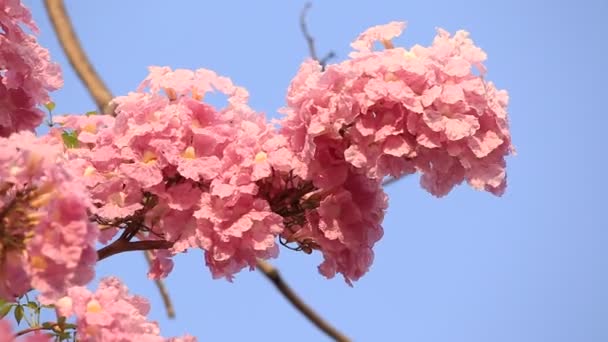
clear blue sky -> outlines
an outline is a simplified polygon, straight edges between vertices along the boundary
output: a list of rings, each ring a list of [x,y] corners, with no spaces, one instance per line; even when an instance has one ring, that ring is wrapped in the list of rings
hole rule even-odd
[[[402,341],[583,342],[608,341],[608,220],[605,194],[608,190],[606,129],[608,125],[607,99],[608,1],[323,1],[315,2],[308,21],[321,55],[332,48],[341,60],[347,56],[350,42],[365,28],[393,20],[407,20],[410,26],[396,44],[431,43],[436,26],[452,31],[465,28],[488,54],[489,79],[511,93],[510,115],[513,137],[519,155],[508,160],[509,189],[501,199],[462,186],[438,201],[420,188],[416,176],[389,187],[390,207],[385,220],[385,235],[377,247],[373,269],[351,289],[339,278],[327,281],[316,272],[319,257],[283,250],[276,264],[293,287],[324,316],[356,341]],[[252,107],[272,115],[283,105],[287,85],[308,53],[297,24],[302,1],[105,1],[68,1],[68,7],[78,33],[93,62],[115,94],[123,94],[134,89],[147,73],[147,65],[167,65],[177,68],[211,68],[250,90]],[[146,279],[145,260],[140,253],[122,254],[100,264],[99,275],[118,274],[134,292],[148,296],[165,335],[175,335],[190,332],[204,341],[322,341],[326,338],[287,303],[259,273],[244,271],[231,283],[211,279],[200,252],[193,251],[176,259],[176,268],[167,280],[177,313],[177,320],[167,321],[155,286]],[[40,40],[65,69],[65,88],[54,95],[58,113],[84,113],[95,107],[69,67],[49,25],[41,1],[26,1],[42,31]]]

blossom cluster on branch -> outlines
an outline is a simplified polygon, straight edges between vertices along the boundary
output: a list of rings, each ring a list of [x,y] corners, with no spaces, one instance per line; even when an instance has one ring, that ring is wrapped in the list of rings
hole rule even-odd
[[[0,1],[0,71],[0,254],[0,298],[12,302],[32,289],[39,291],[41,303],[55,305],[58,317],[75,319],[80,341],[161,340],[157,324],[147,320],[148,304],[143,298],[131,296],[117,278],[105,278],[95,294],[84,288],[93,278],[96,261],[129,250],[151,250],[153,260],[148,276],[157,279],[165,277],[173,270],[172,256],[192,248],[203,249],[205,261],[213,277],[231,279],[244,268],[255,269],[257,260],[277,257],[281,246],[309,254],[317,251],[324,256],[318,271],[329,279],[340,273],[349,285],[365,274],[373,263],[373,248],[383,235],[382,221],[389,202],[382,188],[383,179],[421,172],[421,186],[437,197],[445,195],[456,185],[466,180],[473,188],[501,195],[506,187],[505,156],[513,152],[507,120],[507,93],[485,80],[485,53],[461,30],[453,36],[440,29],[431,46],[395,47],[392,41],[405,27],[397,22],[371,28],[355,39],[349,60],[323,68],[316,60],[305,61],[289,86],[284,118],[271,122],[247,105],[248,92],[210,70],[173,70],[167,67],[154,67],[135,92],[113,99],[116,115],[68,115],[53,118],[56,125],[47,136],[37,137],[31,132],[43,120],[39,106],[49,100],[47,92],[62,85],[58,67],[49,61],[48,53],[19,27],[23,23],[34,29],[29,12],[16,0]],[[204,101],[206,94],[217,90],[227,97],[227,106],[219,109]],[[374,43],[380,42],[385,49],[373,50]],[[96,242],[105,246],[96,252]],[[191,341],[186,337],[172,341]]]

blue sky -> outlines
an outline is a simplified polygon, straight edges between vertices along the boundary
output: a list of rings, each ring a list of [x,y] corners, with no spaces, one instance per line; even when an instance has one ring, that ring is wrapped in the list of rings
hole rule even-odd
[[[290,284],[321,314],[356,341],[516,341],[590,341],[608,341],[608,239],[606,159],[608,115],[604,101],[608,93],[606,60],[608,27],[608,1],[375,1],[316,1],[309,15],[309,28],[316,38],[319,55],[333,49],[341,60],[347,57],[350,42],[367,27],[395,20],[409,21],[408,30],[394,43],[406,45],[431,43],[435,27],[469,30],[475,42],[488,53],[488,78],[509,91],[512,132],[518,155],[508,159],[509,188],[502,199],[461,186],[446,197],[438,200],[420,189],[416,176],[389,186],[390,206],[384,224],[386,234],[377,246],[375,262],[370,272],[351,289],[339,278],[327,281],[316,272],[320,257],[283,250],[276,264]],[[273,116],[284,103],[286,88],[308,51],[297,24],[301,1],[105,1],[68,1],[67,5],[78,34],[94,64],[115,95],[133,90],[146,75],[148,65],[168,65],[175,68],[210,68],[250,90],[252,107]],[[101,263],[98,275],[118,274],[134,292],[151,298],[153,307],[152,317],[160,322],[164,335],[178,335],[188,331],[203,341],[263,340],[268,341],[323,341],[326,337],[294,310],[259,273],[244,271],[232,282],[212,280],[199,251],[176,257],[176,268],[167,280],[177,313],[177,320],[167,320],[154,284],[146,279],[145,260],[140,253],[121,254]],[[54,95],[57,113],[83,113],[94,109],[94,104],[71,70],[49,26],[41,1],[26,1],[41,29],[40,41],[64,68],[65,88]]]

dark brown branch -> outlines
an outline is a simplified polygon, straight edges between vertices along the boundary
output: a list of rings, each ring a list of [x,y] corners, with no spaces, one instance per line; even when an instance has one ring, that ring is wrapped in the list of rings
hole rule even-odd
[[[97,251],[98,257],[98,262],[113,255],[118,254],[123,252],[134,251],[142,251],[160,249],[167,249],[173,246],[173,242],[161,240],[150,240],[129,242],[122,239],[118,239],[106,246]]]
[[[282,278],[278,270],[268,263],[259,259],[257,261],[257,269],[264,274],[290,303],[317,327],[330,337],[339,342],[348,342],[350,339],[337,330],[322,318],[297,295]]]
[[[162,279],[153,279],[158,289],[164,304],[166,311],[168,317],[172,319],[175,318],[175,313],[174,308],[167,289]],[[145,251],[144,254],[149,266],[151,266],[153,261],[150,251]]]
[[[382,182],[382,186],[385,187],[389,186],[390,185],[395,183],[401,179],[403,178],[401,177],[392,177],[388,179],[387,179]]]
[[[306,22],[306,17],[308,12],[312,6],[313,3],[307,2],[304,6],[300,14],[300,28],[303,35],[306,41],[309,51],[310,57],[315,60],[318,61],[324,71],[327,63],[330,59],[335,57],[335,52],[331,51],[322,58],[320,60],[317,55],[315,46],[314,39],[308,30]]]
[[[95,101],[97,106],[101,113],[106,114],[112,114],[114,108],[109,104],[112,98],[112,94],[96,72],[83,50],[75,33],[68,15],[62,0],[46,0],[44,1],[48,15],[56,33],[60,43],[71,65],[74,69]]]

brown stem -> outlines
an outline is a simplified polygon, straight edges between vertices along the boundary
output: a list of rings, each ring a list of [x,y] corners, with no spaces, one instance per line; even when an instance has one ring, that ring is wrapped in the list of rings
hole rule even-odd
[[[175,318],[175,313],[174,308],[167,289],[162,279],[153,279],[158,289],[164,304],[166,311],[168,317],[172,319]],[[144,251],[144,256],[145,256],[149,266],[151,266],[153,261],[150,251]]]
[[[44,1],[48,15],[56,33],[60,43],[70,63],[93,98],[100,112],[104,114],[112,114],[114,109],[110,104],[112,98],[112,94],[96,72],[83,50],[75,33],[68,15],[62,0],[46,0]]]
[[[317,55],[313,36],[309,33],[306,21],[306,16],[308,12],[312,6],[313,3],[307,2],[304,6],[300,14],[300,28],[303,35],[306,41],[309,51],[310,57],[315,60],[318,61],[324,71],[328,61],[335,56],[335,52],[331,51],[326,55],[323,58],[319,59]]]
[[[135,251],[137,250],[142,251],[158,249],[167,249],[173,246],[173,242],[161,240],[154,240],[136,241],[132,242],[121,239],[117,239],[109,245],[106,246],[97,251],[98,257],[98,261],[102,260],[113,255],[129,251]]]
[[[33,332],[43,330],[49,330],[51,329],[41,326],[36,326],[38,327],[33,327],[22,330],[14,334],[16,335],[13,336],[17,337]]]
[[[350,339],[337,330],[322,318],[296,294],[282,278],[278,270],[268,263],[258,258],[257,263],[257,267],[273,284],[288,301],[309,320],[316,326],[335,341],[344,342],[350,341]]]

